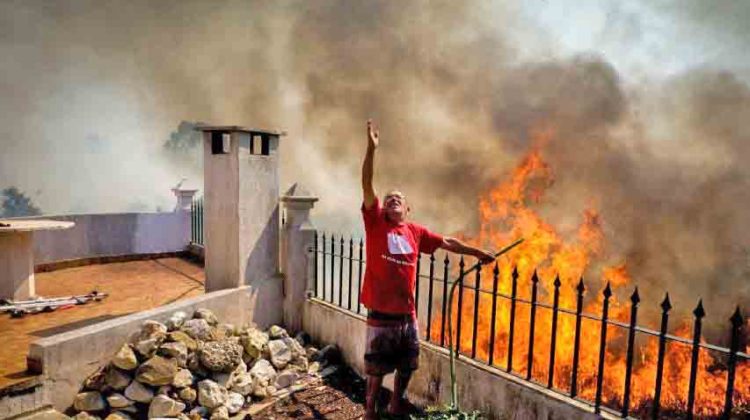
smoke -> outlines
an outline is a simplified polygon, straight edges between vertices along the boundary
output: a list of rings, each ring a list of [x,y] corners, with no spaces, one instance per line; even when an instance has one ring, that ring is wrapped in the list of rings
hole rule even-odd
[[[87,1],[23,1],[0,2],[0,53],[8,59],[0,61],[0,139],[0,185],[16,185],[27,191],[41,191],[33,200],[51,212],[124,210],[138,202],[169,205],[168,188],[184,177],[198,179],[201,175],[164,152],[163,144],[180,121],[203,121],[285,129],[290,135],[282,139],[284,185],[300,180],[322,198],[315,210],[317,223],[325,229],[359,231],[359,169],[365,144],[364,121],[372,116],[381,128],[381,145],[376,160],[376,186],[381,193],[395,186],[405,191],[416,219],[443,233],[476,232],[478,197],[500,181],[531,146],[535,131],[552,132],[542,151],[556,177],[538,210],[564,233],[572,234],[585,208],[599,208],[607,237],[607,262],[624,261],[651,306],[669,290],[677,307],[692,309],[699,295],[707,299],[707,311],[723,320],[730,314],[727,302],[750,303],[750,287],[747,282],[750,221],[745,210],[750,202],[747,168],[750,98],[748,63],[738,53],[746,43],[747,6],[702,11],[702,2],[662,2],[549,5],[531,2],[379,1]]]

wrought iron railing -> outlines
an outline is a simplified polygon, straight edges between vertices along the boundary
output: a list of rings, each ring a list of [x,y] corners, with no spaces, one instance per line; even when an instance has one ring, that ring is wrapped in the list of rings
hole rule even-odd
[[[473,273],[473,281],[465,282],[458,288],[456,309],[448,307],[448,290],[453,283],[449,279],[457,273],[463,273],[466,263],[462,256],[455,265],[447,253],[442,260],[434,254],[418,258],[415,300],[423,340],[447,348],[446,336],[447,317],[454,313],[454,341],[459,344],[459,354],[590,405],[597,414],[603,410],[622,417],[667,418],[693,418],[696,412],[696,384],[701,350],[720,355],[726,374],[726,384],[723,388],[723,405],[714,417],[731,418],[748,415],[748,395],[742,395],[742,407],[735,407],[737,368],[750,363],[750,355],[740,348],[746,320],[737,308],[730,320],[731,330],[730,349],[701,342],[704,308],[700,300],[693,313],[692,339],[668,333],[670,311],[672,307],[668,293],[661,304],[661,323],[658,331],[637,325],[640,297],[637,287],[630,297],[628,322],[610,318],[610,306],[613,293],[608,283],[603,290],[599,315],[584,312],[584,296],[586,289],[582,278],[576,285],[576,309],[561,307],[560,302],[561,283],[559,276],[553,281],[552,304],[538,300],[540,278],[535,271],[530,278],[530,295],[527,299],[519,293],[519,272],[515,267],[510,275],[510,293],[499,292],[500,272],[498,265],[491,267],[492,289],[482,287],[482,268],[478,267]],[[316,234],[313,248],[315,273],[313,291],[315,297],[357,314],[364,314],[366,309],[360,303],[360,292],[366,264],[363,239],[323,233]],[[690,346],[689,385],[684,397],[686,402],[680,410],[662,408],[665,361],[671,343]],[[657,338],[658,346],[652,395],[648,403],[633,408],[631,402],[636,334]],[[605,371],[607,367],[608,328],[618,328],[627,332],[624,382],[619,400],[607,406],[603,396]],[[583,321],[598,323],[599,343],[594,391],[582,396],[581,362]],[[575,321],[571,367],[564,382],[567,386],[563,389],[555,376],[559,315],[574,317]],[[481,294],[491,301],[488,342],[484,357],[478,357],[477,332]],[[508,302],[508,323],[504,364],[497,360],[496,339],[498,324],[498,302]],[[540,350],[534,348],[536,341],[537,313],[539,309],[551,310],[551,326],[549,348]],[[519,372],[514,363],[514,345],[520,327],[529,328],[525,364]],[[533,374],[536,351],[548,351],[548,364],[545,379]],[[528,306],[528,325],[519,327],[517,321],[521,305]],[[471,340],[462,340],[461,333],[471,333]],[[465,320],[467,304],[472,320]],[[742,388],[746,394],[750,384],[743,384]],[[429,269],[422,267],[426,257]]]
[[[191,206],[191,244],[204,245],[204,210],[203,206],[204,204],[203,197],[200,197],[193,200]]]

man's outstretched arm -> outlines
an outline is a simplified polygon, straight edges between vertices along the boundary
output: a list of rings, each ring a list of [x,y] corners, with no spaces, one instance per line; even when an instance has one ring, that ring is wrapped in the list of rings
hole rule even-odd
[[[440,247],[448,251],[460,254],[473,256],[479,259],[483,263],[487,263],[492,262],[495,258],[493,253],[469,245],[455,238],[445,237]]]
[[[372,120],[367,120],[367,132],[368,142],[365,157],[362,168],[362,183],[363,197],[365,208],[370,208],[375,203],[376,197],[376,193],[373,186],[374,166],[374,154],[379,142],[379,132],[373,128]]]

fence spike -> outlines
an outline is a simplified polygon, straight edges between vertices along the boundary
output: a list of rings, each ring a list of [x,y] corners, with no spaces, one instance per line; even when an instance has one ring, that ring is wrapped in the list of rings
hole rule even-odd
[[[736,372],[737,354],[739,350],[740,343],[740,338],[745,321],[741,313],[739,305],[737,306],[730,320],[731,326],[731,338],[730,349],[727,372],[727,383],[724,407],[722,418],[727,419],[731,418],[733,406],[733,399],[735,379]]]
[[[602,401],[603,382],[604,366],[606,350],[607,322],[608,317],[609,301],[612,295],[611,287],[608,281],[606,287],[603,292],[604,299],[603,304],[601,323],[599,356],[598,365],[598,371],[596,384],[595,405],[595,413],[599,414]]]
[[[464,287],[462,280],[464,276],[465,261],[463,255],[461,255],[459,263],[459,278],[461,281],[458,286],[457,320],[456,327],[456,356],[458,357],[461,352],[461,339],[460,341],[461,333],[462,311]]]
[[[517,294],[517,286],[519,274],[516,266],[515,266],[512,273],[511,307],[510,312],[509,331],[508,348],[507,365],[506,369],[508,372],[512,372],[513,364],[513,354],[515,326],[515,318]]]
[[[666,337],[668,326],[669,312],[672,308],[668,293],[666,293],[664,299],[661,304],[662,311],[661,324],[659,336],[657,364],[654,398],[651,416],[653,420],[658,420],[659,416],[660,406],[663,371],[666,349]]]
[[[528,347],[527,360],[527,366],[526,379],[531,381],[532,374],[535,337],[535,323],[536,319],[537,297],[539,280],[536,269],[535,269],[531,279],[532,283],[530,314]]]
[[[580,352],[580,346],[581,328],[583,305],[583,296],[585,291],[585,287],[583,277],[580,277],[578,284],[576,288],[577,292],[576,317],[575,324],[575,332],[573,356],[573,363],[571,377],[571,388],[570,393],[571,397],[575,398],[578,392],[577,385],[578,371]]]
[[[426,333],[426,339],[429,343],[431,340],[432,311],[433,301],[434,274],[435,258],[434,253],[430,254],[429,263],[429,274],[428,295],[427,310]]]
[[[492,300],[491,321],[489,343],[489,347],[488,364],[492,367],[494,360],[495,335],[496,333],[496,322],[497,300],[497,294],[499,274],[499,269],[497,260],[494,265],[493,272],[493,285]]]
[[[552,389],[554,380],[554,371],[556,351],[557,327],[559,304],[559,299],[561,282],[558,274],[557,274],[553,283],[554,289],[552,315],[552,319],[550,351],[548,373],[548,380],[547,387]]]
[[[691,420],[694,416],[694,409],[696,385],[700,347],[700,340],[702,328],[702,319],[706,314],[702,302],[702,298],[693,312],[695,317],[693,335],[690,376],[687,407],[687,418]]]
[[[448,289],[448,285],[449,269],[450,261],[447,251],[444,258],[443,280],[442,299],[441,326],[440,345],[444,347],[445,345],[446,320],[447,312],[447,303],[448,299],[447,295]]]
[[[637,286],[630,298],[631,302],[630,322],[628,328],[628,338],[626,354],[626,370],[623,397],[623,404],[621,412],[622,417],[627,418],[629,414],[630,404],[631,385],[633,361],[635,342],[635,338],[637,318],[638,307],[640,299]]]

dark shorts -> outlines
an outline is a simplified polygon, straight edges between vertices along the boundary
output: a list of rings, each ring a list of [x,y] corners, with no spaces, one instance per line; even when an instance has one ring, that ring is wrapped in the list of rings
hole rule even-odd
[[[404,373],[409,373],[418,368],[419,343],[418,326],[415,318],[410,315],[393,315],[370,311],[367,322],[367,343],[365,355],[365,374],[380,376],[391,373],[395,370]]]

